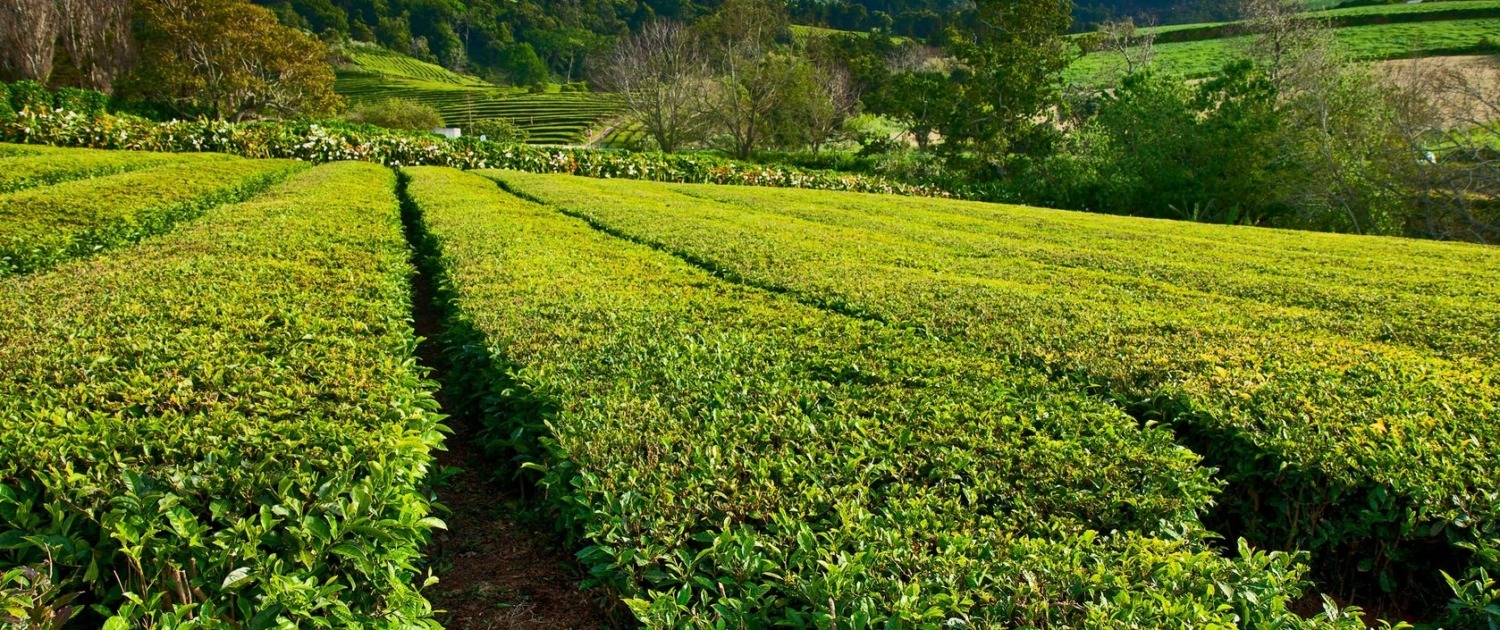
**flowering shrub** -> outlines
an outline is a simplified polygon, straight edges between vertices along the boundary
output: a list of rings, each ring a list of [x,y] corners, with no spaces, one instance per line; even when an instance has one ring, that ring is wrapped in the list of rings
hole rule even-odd
[[[92,116],[66,110],[25,108],[15,118],[0,122],[0,141],[107,149],[179,152],[218,152],[257,158],[287,158],[317,163],[349,160],[374,162],[390,166],[430,165],[463,168],[499,168],[541,173],[560,173],[592,177],[878,193],[930,197],[948,197],[952,194],[933,186],[900,183],[873,176],[809,170],[775,165],[757,165],[708,156],[649,154],[494,143],[473,138],[450,140],[433,135],[387,130],[371,126],[340,123],[286,122],[233,123],[217,120],[155,122],[129,116],[105,115]]]

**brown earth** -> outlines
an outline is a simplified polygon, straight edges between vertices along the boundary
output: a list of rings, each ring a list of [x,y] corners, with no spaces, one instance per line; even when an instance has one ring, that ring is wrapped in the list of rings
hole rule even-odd
[[[453,414],[445,423],[455,432],[446,439],[447,450],[436,453],[436,469],[458,471],[436,489],[437,501],[450,511],[441,515],[449,529],[436,532],[427,554],[440,582],[425,591],[445,628],[461,630],[582,630],[628,626],[612,622],[609,611],[618,607],[600,593],[582,590],[579,568],[572,555],[549,529],[518,520],[526,501],[518,489],[495,481],[483,450],[475,444],[476,421]],[[433,371],[430,378],[442,383],[444,364],[435,340],[440,330],[427,279],[418,277],[413,280],[414,326],[420,338],[419,361]],[[436,395],[445,411],[454,408],[441,390]]]

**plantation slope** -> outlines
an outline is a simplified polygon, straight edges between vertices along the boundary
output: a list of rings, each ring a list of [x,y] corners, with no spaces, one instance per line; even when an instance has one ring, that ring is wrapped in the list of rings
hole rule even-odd
[[[16,566],[52,567],[64,593],[79,591],[128,622],[115,627],[433,627],[414,566],[432,526],[424,485],[432,449],[441,441],[429,385],[413,364],[408,279],[411,272],[390,170],[364,163],[338,163],[309,170],[249,202],[220,208],[164,237],[42,273],[0,280],[0,421],[0,577]],[[79,627],[99,627],[104,620],[86,611]]]
[[[30,172],[49,172],[49,166],[92,162],[129,164],[165,160],[161,165],[98,178],[71,181],[0,195],[0,276],[37,270],[67,259],[88,255],[107,247],[135,241],[170,230],[176,223],[194,218],[213,206],[241,201],[306,165],[288,160],[253,160],[216,154],[181,154],[166,158],[160,154],[63,150],[61,156],[48,153],[1,160],[19,168],[31,163]]]
[[[969,353],[911,332],[806,306],[785,297],[722,281],[669,255],[602,234],[580,221],[508,195],[489,180],[451,169],[415,168],[407,190],[424,239],[422,254],[443,286],[453,372],[469,376],[462,399],[484,401],[496,447],[517,451],[587,547],[579,555],[593,577],[620,594],[647,627],[776,626],[926,627],[941,624],[1111,628],[1233,625],[1288,628],[1338,625],[1324,618],[1307,622],[1286,611],[1300,573],[1290,556],[1244,553],[1230,560],[1208,547],[1196,517],[1215,489],[1192,457],[1159,428],[1145,428],[1102,400],[1055,388],[1041,372]]]
[[[11,154],[4,151],[14,145],[0,145],[0,194],[75,180],[121,173],[169,163],[180,159],[168,154],[93,150],[89,149],[62,149],[50,147],[35,147],[33,151]]]
[[[1340,48],[1355,60],[1374,61],[1440,55],[1480,54],[1486,52],[1481,46],[1482,41],[1500,41],[1500,18],[1467,19],[1368,25],[1334,29],[1334,34]],[[1250,42],[1248,37],[1237,36],[1209,40],[1165,43],[1155,45],[1154,66],[1158,70],[1180,74],[1192,78],[1210,75],[1228,63],[1242,57]],[[1069,80],[1078,81],[1088,80],[1113,67],[1115,57],[1107,53],[1091,53],[1077,60],[1065,73]]]
[[[378,46],[359,43],[354,43],[341,48],[337,51],[347,59],[347,63],[339,69],[354,74],[364,74],[428,82],[445,83],[460,86],[490,87],[488,83],[476,77],[458,74],[440,66],[413,58]]]
[[[529,93],[523,88],[495,86],[472,76],[456,74],[440,67],[374,46],[355,45],[342,51],[352,62],[338,70],[335,86],[337,92],[355,103],[398,98],[424,103],[437,109],[447,126],[463,128],[473,121],[494,118],[506,118],[529,133],[528,142],[535,144],[576,144],[584,142],[588,133],[620,115],[624,108],[615,95],[583,92],[555,92]]]
[[[1494,548],[1500,524],[1500,443],[1493,438],[1500,395],[1496,319],[1500,250],[1475,246],[1233,228],[977,204],[848,194],[641,183],[493,172],[507,186],[611,230],[666,249],[739,281],[790,293],[804,302],[914,328],[988,354],[1039,366],[1120,401],[1143,419],[1166,420],[1231,483],[1220,523],[1277,547],[1319,550],[1322,566],[1361,563],[1393,589],[1405,584],[1442,585],[1436,569],[1499,569],[1495,555],[1467,556],[1456,544]],[[1364,550],[1349,557],[1332,551],[1357,543]],[[1452,554],[1419,551],[1434,544]]]

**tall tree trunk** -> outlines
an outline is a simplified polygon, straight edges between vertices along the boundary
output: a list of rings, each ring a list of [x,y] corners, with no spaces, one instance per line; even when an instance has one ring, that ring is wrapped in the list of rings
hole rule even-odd
[[[0,0],[0,63],[4,67],[6,78],[47,82],[52,72],[54,54],[59,31],[62,21],[57,0]]]

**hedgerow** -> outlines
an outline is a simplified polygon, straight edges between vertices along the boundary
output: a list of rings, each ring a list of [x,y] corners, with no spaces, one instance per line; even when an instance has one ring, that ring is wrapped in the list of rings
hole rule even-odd
[[[126,172],[142,168],[164,164],[176,159],[171,155],[77,149],[58,149],[38,146],[0,145],[0,194],[74,180]]]
[[[436,526],[423,485],[442,434],[430,386],[414,363],[408,284],[411,272],[390,171],[373,165],[350,163],[318,167],[246,203],[212,210],[204,219],[131,249],[0,283],[0,429],[0,590],[7,612],[57,610],[40,597],[85,591],[90,610],[74,623],[111,628],[388,628],[437,627],[419,590],[421,549]]]
[[[1495,327],[1500,253],[1483,247],[1178,224],[1020,208],[935,200],[647,184],[489,172],[508,186],[624,235],[672,251],[735,280],[789,293],[810,304],[913,328],[988,355],[1031,365],[1117,400],[1143,421],[1168,422],[1231,483],[1216,524],[1278,548],[1312,550],[1329,588],[1353,588],[1338,579],[1364,574],[1390,591],[1443,584],[1439,569],[1464,579],[1456,606],[1476,612],[1499,604],[1491,578],[1499,575],[1500,443],[1492,438],[1500,403]]]
[[[193,154],[174,157],[161,166],[98,178],[72,181],[0,196],[0,276],[32,271],[107,248],[165,232],[181,221],[197,217],[211,207],[243,200],[307,165],[289,161],[253,160],[214,154]],[[74,159],[43,155],[8,158],[19,163],[46,163],[61,167]],[[98,161],[126,164],[141,160],[128,154],[103,154]],[[49,167],[37,165],[32,171],[48,172]],[[85,164],[90,158],[79,156]]]
[[[1227,559],[1211,548],[1196,518],[1216,489],[1192,454],[1174,445],[1161,428],[1144,427],[1103,401],[1057,387],[1040,371],[979,357],[909,331],[820,310],[774,294],[725,283],[666,254],[604,235],[578,221],[505,194],[490,181],[450,169],[408,168],[409,217],[421,237],[419,253],[437,276],[455,397],[478,405],[496,453],[511,452],[545,489],[560,521],[588,546],[578,555],[595,581],[618,593],[648,627],[1264,627],[1356,627],[1338,611],[1307,621],[1285,610],[1298,595],[1301,569],[1293,556],[1249,551]]]
[[[127,116],[86,116],[70,112],[32,108],[11,121],[0,121],[0,141],[72,147],[170,152],[217,152],[255,158],[288,158],[317,163],[348,160],[370,161],[391,166],[429,165],[463,168],[499,168],[548,173],[563,173],[595,177],[695,183],[805,188],[931,196],[947,195],[939,188],[898,183],[876,177],[736,162],[708,156],[634,153],[491,143],[468,137],[452,141],[433,135],[396,132],[368,126],[301,122],[232,123],[206,120],[158,123]]]

